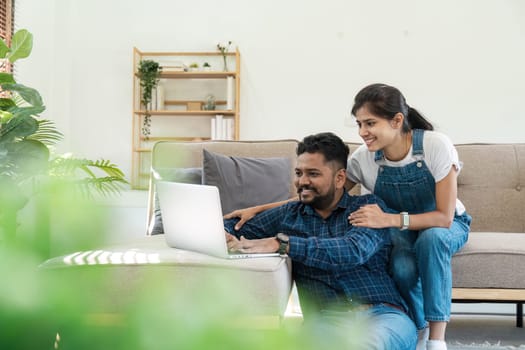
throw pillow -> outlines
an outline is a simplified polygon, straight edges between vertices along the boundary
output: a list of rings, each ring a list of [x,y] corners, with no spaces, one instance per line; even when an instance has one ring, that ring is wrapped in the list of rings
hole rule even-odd
[[[261,204],[279,201],[288,199],[291,182],[290,171],[290,158],[256,158],[227,156],[210,152],[203,149],[203,184],[218,186],[223,214],[239,209]]]
[[[202,184],[202,168],[159,168],[151,170],[154,181],[167,181],[188,183],[195,184]],[[157,192],[155,190],[154,195],[154,220],[150,225],[149,232],[151,235],[164,234],[162,218]]]

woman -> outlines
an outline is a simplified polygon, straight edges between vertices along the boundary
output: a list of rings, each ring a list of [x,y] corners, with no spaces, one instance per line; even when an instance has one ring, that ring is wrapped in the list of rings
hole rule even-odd
[[[452,257],[467,241],[471,218],[457,197],[457,176],[461,167],[456,150],[450,140],[444,135],[433,131],[432,125],[414,109],[408,106],[404,97],[398,89],[384,84],[373,84],[364,88],[356,95],[352,113],[356,119],[364,144],[352,154],[347,173],[350,188],[358,183],[383,199],[390,208],[402,214],[385,213],[375,206],[366,206],[350,215],[350,223],[357,226],[402,228],[392,236],[394,247],[391,259],[392,273],[401,292],[408,304],[417,327],[421,331],[417,349],[424,349],[428,330],[429,338],[426,349],[446,349],[445,336],[446,325],[450,316],[452,281],[450,262]]]
[[[407,105],[404,97],[398,89],[384,84],[373,84],[364,88],[356,95],[352,113],[355,117],[364,143],[352,154],[347,171],[347,190],[359,183],[367,190],[381,197],[389,207],[400,214],[385,213],[377,206],[365,206],[350,215],[349,220],[352,225],[380,228],[385,227],[394,227],[392,238],[394,246],[391,259],[392,273],[400,291],[407,302],[419,332],[418,350],[427,349],[447,349],[445,338],[446,325],[450,317],[452,281],[451,276],[451,256],[467,242],[471,218],[457,197],[457,176],[461,167],[456,150],[450,140],[444,135],[433,131],[433,126],[414,109]],[[258,212],[276,205],[275,203],[232,212],[228,217],[241,217],[238,227]]]

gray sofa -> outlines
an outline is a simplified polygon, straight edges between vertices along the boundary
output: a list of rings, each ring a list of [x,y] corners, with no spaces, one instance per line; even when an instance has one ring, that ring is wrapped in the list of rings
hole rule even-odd
[[[458,181],[458,195],[473,217],[472,230],[467,244],[453,259],[453,302],[497,302],[516,303],[516,325],[522,328],[522,307],[525,300],[525,204],[525,190],[521,189],[525,181],[525,144],[466,144],[457,146],[460,158],[464,165]],[[277,322],[283,316],[292,286],[289,261],[281,258],[267,258],[248,261],[228,261],[167,247],[159,229],[161,214],[155,206],[155,183],[158,179],[180,181],[174,174],[174,170],[186,169],[201,170],[204,178],[217,180],[216,176],[210,176],[210,159],[203,160],[203,149],[215,154],[232,156],[230,165],[214,159],[211,169],[233,166],[238,176],[227,176],[228,184],[218,184],[220,191],[249,183],[249,179],[244,179],[244,166],[236,157],[289,159],[289,171],[284,171],[278,180],[290,179],[286,197],[296,196],[292,180],[297,140],[278,140],[273,141],[217,141],[195,142],[171,141],[159,142],[155,145],[152,156],[152,178],[150,184],[148,214],[148,233],[141,239],[123,246],[106,248],[104,252],[113,253],[154,254],[156,263],[149,263],[123,260],[109,265],[125,276],[134,279],[134,284],[140,284],[141,275],[148,274],[153,265],[175,280],[192,276],[196,278],[207,271],[218,269],[226,272],[226,278],[241,278],[248,282],[244,284],[244,293],[251,296],[257,306],[255,314],[267,319],[274,318]],[[86,254],[70,257],[56,257],[43,264],[43,268],[63,268],[66,264],[69,268],[86,264]],[[252,202],[243,202],[241,206],[258,204],[258,197],[251,195]],[[261,181],[277,181],[276,176],[272,175]],[[359,144],[349,143],[352,152]],[[271,167],[272,162],[255,165]],[[253,315],[255,311],[247,308],[246,313]],[[355,188],[352,192],[357,193],[360,188]]]

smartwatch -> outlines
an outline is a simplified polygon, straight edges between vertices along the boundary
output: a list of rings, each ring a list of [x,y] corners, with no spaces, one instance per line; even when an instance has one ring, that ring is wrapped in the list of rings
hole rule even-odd
[[[279,243],[279,247],[278,252],[280,255],[286,255],[286,253],[289,243],[289,236],[283,233],[279,233],[276,235],[276,239],[277,239]]]
[[[406,230],[409,228],[410,222],[410,218],[408,212],[401,212],[400,215],[401,222],[401,226],[400,230]]]

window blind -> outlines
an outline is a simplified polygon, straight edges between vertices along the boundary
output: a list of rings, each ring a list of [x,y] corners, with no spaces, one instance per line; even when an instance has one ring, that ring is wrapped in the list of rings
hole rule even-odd
[[[10,44],[13,28],[13,0],[0,0],[0,36],[9,46]]]
[[[9,47],[11,44],[11,39],[13,31],[13,16],[14,12],[13,10],[14,4],[14,0],[0,0],[0,36]],[[6,60],[2,60],[0,67],[0,72],[12,72],[12,65]]]

